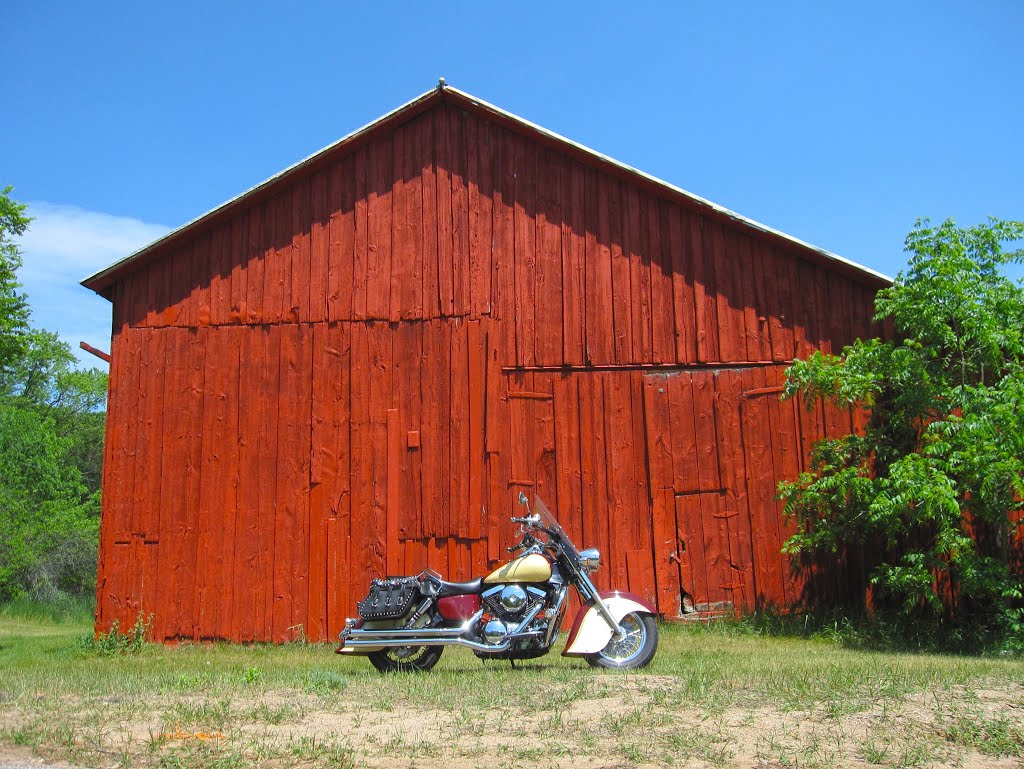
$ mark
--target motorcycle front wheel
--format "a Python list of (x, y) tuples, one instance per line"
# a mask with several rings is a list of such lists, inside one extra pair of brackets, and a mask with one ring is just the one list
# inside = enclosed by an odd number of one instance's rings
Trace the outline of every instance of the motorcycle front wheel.
[(440, 659), (444, 646), (405, 646), (403, 647), (388, 647), (367, 655), (370, 662), (377, 670), (383, 673), (392, 672), (426, 672), (433, 668)]
[(650, 663), (656, 653), (658, 642), (658, 629), (654, 618), (650, 615), (633, 612), (622, 618), (618, 623), (625, 633), (619, 641), (613, 637), (601, 651), (585, 656), (590, 665), (597, 667), (621, 669), (640, 668)]

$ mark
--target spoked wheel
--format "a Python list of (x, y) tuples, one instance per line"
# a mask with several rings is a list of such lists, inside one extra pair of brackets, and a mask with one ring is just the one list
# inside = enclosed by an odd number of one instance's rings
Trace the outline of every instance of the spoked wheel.
[(440, 659), (444, 646), (405, 646), (403, 647), (388, 647), (367, 655), (372, 665), (380, 672), (408, 672), (417, 671), (426, 672), (433, 668)]
[(654, 656), (658, 645), (658, 631), (656, 622), (651, 615), (634, 612), (626, 615), (618, 622), (625, 634), (618, 641), (613, 637), (602, 650), (586, 657), (587, 661), (593, 666), (608, 668), (626, 669), (643, 667), (650, 663)]

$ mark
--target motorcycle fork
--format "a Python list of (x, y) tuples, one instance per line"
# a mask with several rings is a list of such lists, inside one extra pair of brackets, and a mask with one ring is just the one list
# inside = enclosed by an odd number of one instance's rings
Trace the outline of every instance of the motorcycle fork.
[[(623, 630), (599, 595), (599, 592), (587, 574), (581, 571), (578, 576), (580, 581), (575, 585), (583, 598), (592, 601), (599, 614), (603, 617), (611, 629), (614, 637), (617, 642), (625, 636)], [(580, 583), (584, 584), (585, 590), (580, 590)]]

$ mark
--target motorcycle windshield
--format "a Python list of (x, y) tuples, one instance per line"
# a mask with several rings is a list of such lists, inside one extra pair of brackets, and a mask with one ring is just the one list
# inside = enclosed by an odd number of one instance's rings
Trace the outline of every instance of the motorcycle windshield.
[(557, 538), (565, 551), (571, 556), (578, 561), (579, 559), (579, 552), (564, 530), (547, 507), (539, 496), (535, 496), (534, 503), (533, 512), (540, 516), (540, 524), (551, 533), (552, 536)]

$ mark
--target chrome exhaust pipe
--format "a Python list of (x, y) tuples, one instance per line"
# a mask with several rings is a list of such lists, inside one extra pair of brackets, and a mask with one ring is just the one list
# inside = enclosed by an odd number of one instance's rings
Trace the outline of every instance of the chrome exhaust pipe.
[(523, 632), (525, 628), (541, 610), (542, 604), (538, 603), (506, 638), (497, 644), (485, 644), (462, 637), (483, 615), (483, 609), (478, 611), (458, 628), (438, 629), (433, 630), (417, 628), (386, 628), (365, 630), (345, 628), (340, 635), (341, 644), (339, 652), (349, 648), (356, 649), (363, 647), (395, 647), (429, 645), (436, 646), (460, 645), (479, 651), (491, 653), (500, 653), (507, 650), (514, 640), (543, 635), (543, 631), (538, 630)]
[(344, 639), (342, 643), (342, 649), (366, 647), (378, 648), (387, 647), (419, 646), (423, 645), (434, 646), (463, 646), (486, 653), (500, 653), (506, 651), (514, 640), (542, 635), (540, 630), (510, 636), (498, 644), (486, 644), (459, 637), (454, 638), (450, 637), (440, 639), (419, 637), (415, 638), (387, 638), (374, 640), (361, 638), (356, 639), (352, 638)]
[(375, 628), (365, 629), (345, 628), (340, 635), (340, 639), (346, 643), (351, 639), (405, 639), (402, 645), (410, 644), (410, 639), (425, 639), (438, 640), (460, 636), (476, 623), (483, 614), (482, 608), (457, 628), (407, 628), (403, 627), (393, 628)]

